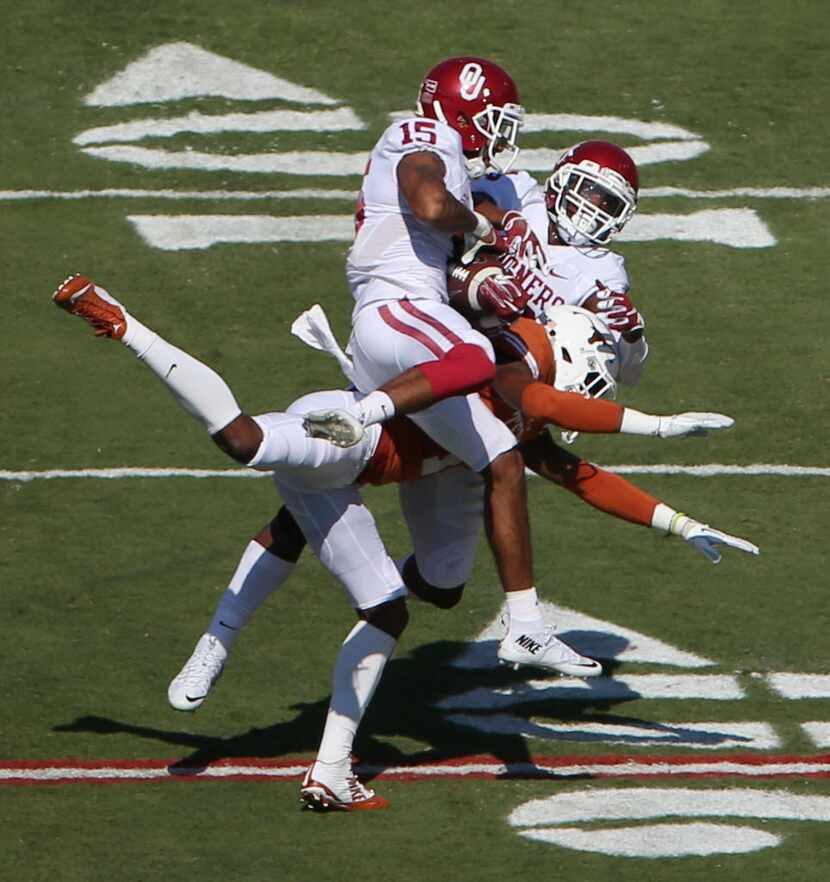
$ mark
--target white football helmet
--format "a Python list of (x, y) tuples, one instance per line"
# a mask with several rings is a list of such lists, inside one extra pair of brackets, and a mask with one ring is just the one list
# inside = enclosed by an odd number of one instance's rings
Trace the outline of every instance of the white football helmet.
[[(612, 398), (616, 397), (618, 364), (613, 336), (605, 324), (593, 313), (580, 307), (565, 305), (545, 306), (543, 319), (555, 360), (554, 388), (594, 398)], [(570, 430), (561, 432), (561, 439), (568, 444), (572, 444), (578, 436), (578, 431)]]
[(595, 398), (613, 398), (616, 394), (616, 376), (617, 372), (616, 351), (612, 334), (601, 320), (594, 313), (579, 307), (563, 305), (545, 307), (544, 314), (544, 324), (555, 359), (555, 373), (554, 388), (564, 391), (576, 392), (585, 396)]

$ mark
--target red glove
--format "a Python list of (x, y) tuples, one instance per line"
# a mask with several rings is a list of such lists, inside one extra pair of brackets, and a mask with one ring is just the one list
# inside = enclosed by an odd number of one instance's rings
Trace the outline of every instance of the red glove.
[(512, 210), (505, 213), (502, 220), (502, 231), (495, 246), (497, 250), (510, 253), (519, 259), (534, 266), (541, 267), (544, 263), (544, 257), (541, 243), (530, 227), (526, 219), (518, 211)]
[(502, 319), (509, 321), (518, 317), (526, 308), (528, 301), (528, 294), (512, 279), (505, 275), (492, 276), (492, 274), (480, 282), (475, 293), (475, 297), (482, 312), (493, 314)]
[(643, 330), (645, 322), (642, 316), (626, 293), (609, 291), (598, 279), (596, 283), (598, 287), (596, 310), (597, 314), (606, 324), (610, 329), (622, 333), (630, 333)]

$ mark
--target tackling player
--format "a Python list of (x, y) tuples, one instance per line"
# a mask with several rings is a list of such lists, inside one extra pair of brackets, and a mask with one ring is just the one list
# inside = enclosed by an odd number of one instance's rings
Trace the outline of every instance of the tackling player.
[[(198, 707), (219, 675), (234, 638), (266, 596), (288, 577), (306, 538), (321, 561), (343, 585), (360, 619), (344, 641), (335, 663), (331, 701), (318, 755), (302, 782), (301, 799), (309, 806), (348, 810), (382, 808), (388, 803), (361, 784), (352, 770), (351, 750), (356, 730), (408, 618), (405, 599), (410, 581), (407, 570), (417, 558), (416, 572), (443, 574), (452, 560), (463, 583), (471, 568), (482, 515), (481, 477), (466, 469), (449, 467), (455, 462), (412, 424), (400, 419), (369, 427), (357, 444), (344, 448), (307, 436), (303, 414), (315, 408), (353, 406), (359, 394), (341, 391), (313, 393), (292, 404), (286, 411), (252, 417), (242, 413), (231, 391), (219, 375), (136, 320), (105, 291), (81, 275), (67, 279), (52, 296), (58, 306), (90, 323), (98, 335), (120, 340), (159, 377), (185, 409), (201, 422), (219, 447), (238, 462), (270, 472), (292, 518), (281, 513), (249, 546), (207, 632), (169, 691), (171, 703), (184, 710)], [(563, 389), (597, 394), (615, 383), (607, 368), (610, 358), (599, 321), (585, 311), (562, 307), (552, 312), (545, 327), (532, 321), (517, 322), (516, 333), (525, 339), (540, 370), (536, 375), (522, 362), (503, 366), (484, 406), (513, 422), (524, 445), (533, 444), (550, 422), (575, 430), (678, 436), (731, 426), (732, 420), (713, 413), (656, 417)], [(399, 567), (389, 558), (356, 484), (394, 482), (417, 488), (414, 508), (404, 506), (416, 553)], [(631, 487), (636, 507), (620, 515), (661, 527), (709, 550), (722, 543), (757, 553), (755, 546), (691, 520)], [(550, 652), (558, 659), (555, 669), (582, 677), (602, 673), (601, 666), (577, 654), (550, 633), (542, 646), (516, 642), (510, 631), (499, 647), (500, 660), (513, 664), (528, 663), (535, 652)], [(409, 589), (425, 599), (444, 607), (457, 604), (463, 584), (443, 590), (438, 582)], [(440, 485), (452, 492), (437, 506), (425, 505), (424, 489), (446, 474), (451, 480)], [(595, 481), (595, 493), (574, 491), (601, 508), (602, 487), (591, 474), (580, 476), (582, 485)], [(535, 454), (540, 475), (547, 472), (545, 453), (542, 447)]]

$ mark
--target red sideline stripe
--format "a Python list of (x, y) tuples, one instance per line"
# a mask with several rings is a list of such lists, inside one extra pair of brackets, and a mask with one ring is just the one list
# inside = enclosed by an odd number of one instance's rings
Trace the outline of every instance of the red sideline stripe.
[[(640, 757), (623, 755), (554, 757), (537, 756), (522, 762), (502, 763), (490, 756), (470, 756), (392, 766), (377, 766), (364, 762), (357, 767), (360, 773), (383, 780), (412, 781), (460, 778), (483, 779), (527, 779), (556, 778), (563, 780), (576, 776), (600, 779), (611, 778), (783, 777), (830, 778), (830, 754), (800, 756), (790, 755), (763, 756), (740, 754), (716, 757), (688, 756), (662, 756), (654, 754)], [(200, 767), (187, 760), (26, 760), (0, 762), (0, 784), (20, 785), (181, 781), (250, 781), (299, 780), (311, 759), (225, 758)]]

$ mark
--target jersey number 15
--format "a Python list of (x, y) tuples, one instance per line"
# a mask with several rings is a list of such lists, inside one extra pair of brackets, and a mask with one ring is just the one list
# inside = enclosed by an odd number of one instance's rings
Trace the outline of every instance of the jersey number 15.
[(414, 143), (422, 143), (431, 145), (435, 145), (437, 141), (435, 129), (435, 122), (430, 120), (418, 120), (413, 123), (407, 122), (401, 124), (400, 128), (403, 133), (403, 138), (402, 142), (404, 146)]

